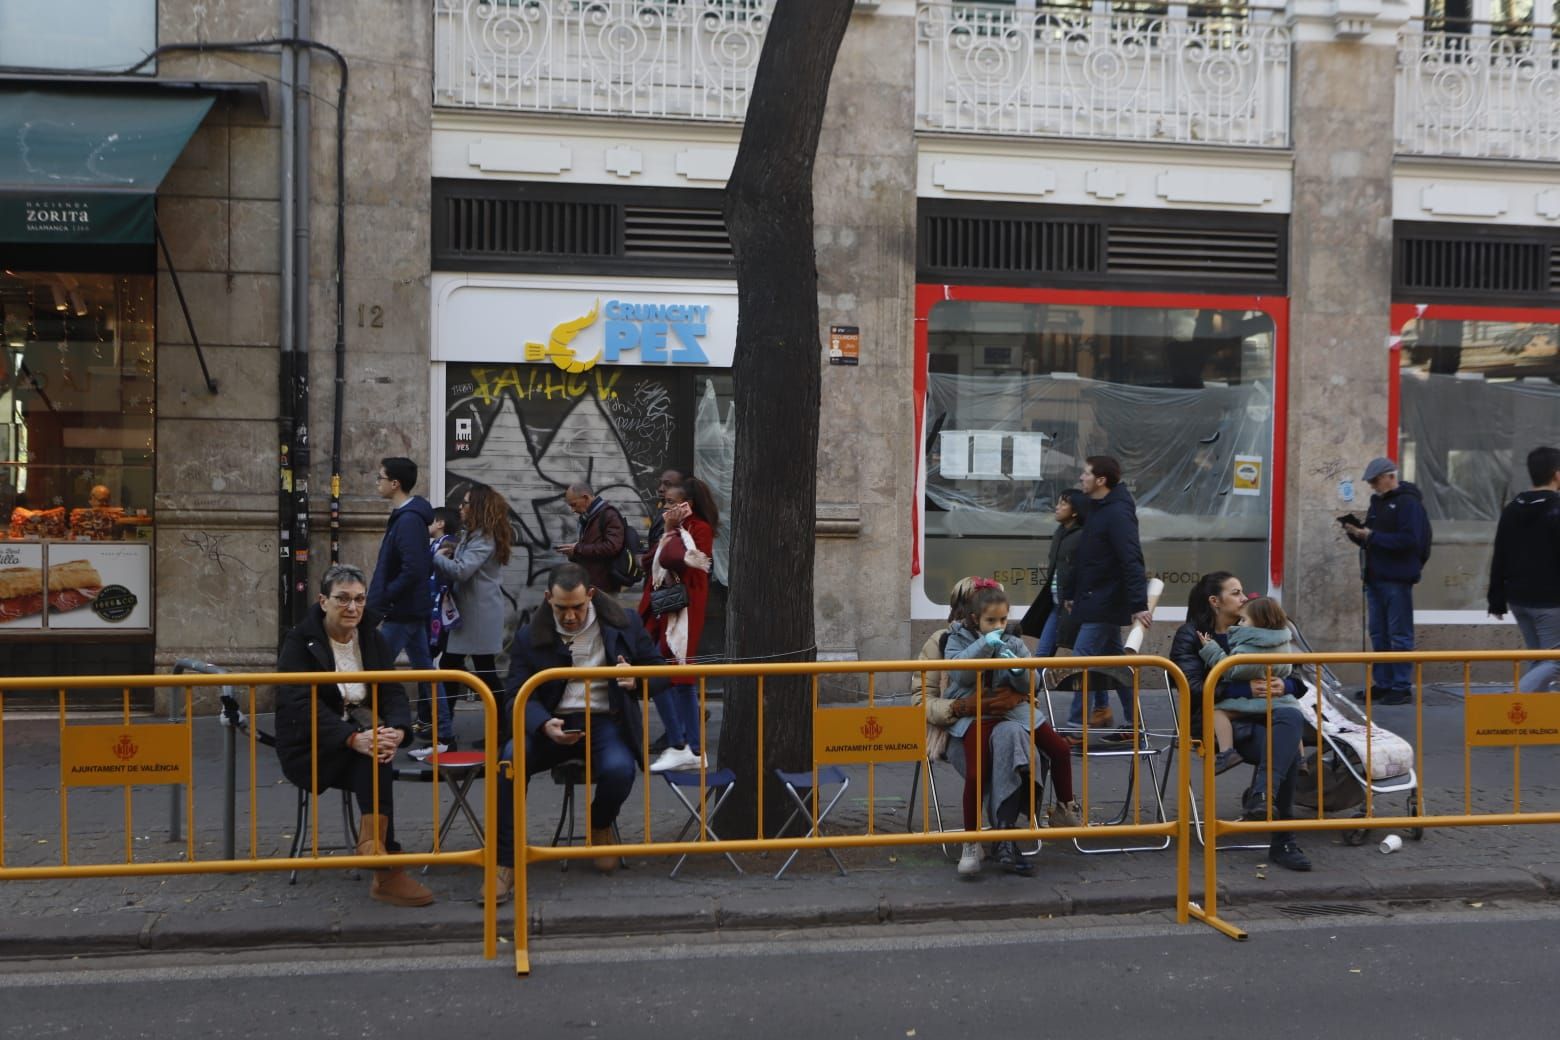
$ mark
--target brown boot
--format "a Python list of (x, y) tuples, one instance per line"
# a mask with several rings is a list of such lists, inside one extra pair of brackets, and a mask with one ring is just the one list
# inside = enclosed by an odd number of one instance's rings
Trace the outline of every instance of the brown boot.
[[(370, 891), (370, 898), (396, 906), (425, 906), (435, 901), (433, 893), (399, 868), (374, 870)], [(384, 840), (390, 822), (386, 816), (369, 814), (362, 817), (359, 840), (356, 851), (360, 855), (386, 855)]]
[[(613, 833), (613, 829), (610, 825), (602, 828), (591, 828), (591, 845), (606, 845), (617, 844)], [(620, 863), (617, 856), (598, 856), (593, 859), (593, 864), (598, 872), (604, 874), (612, 874)]]

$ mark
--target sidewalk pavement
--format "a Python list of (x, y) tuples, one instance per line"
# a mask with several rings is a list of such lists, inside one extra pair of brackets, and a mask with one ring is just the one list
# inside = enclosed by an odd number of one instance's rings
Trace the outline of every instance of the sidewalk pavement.
[[(822, 852), (803, 851), (781, 881), (772, 877), (788, 852), (738, 855), (743, 877), (720, 855), (690, 857), (674, 881), (669, 857), (630, 857), (628, 869), (602, 877), (585, 861), (531, 867), (529, 911), (533, 938), (635, 934), (1174, 911), (1175, 852), (1083, 855), (1070, 842), (1048, 841), (1036, 857), (1033, 877), (1004, 876), (990, 864), (976, 880), (962, 880), (937, 845), (838, 850), (850, 873), (841, 877)], [(333, 870), (305, 871), (291, 887), (284, 872), (0, 883), (0, 956), (15, 957), (136, 950), (204, 950), (280, 945), (470, 942), (481, 938), (478, 871), (436, 867), (424, 878), (439, 900), (425, 909), (390, 908), (368, 899), (368, 879)], [(1261, 850), (1220, 853), (1221, 912), (1259, 904), (1306, 905), (1375, 901), (1542, 899), (1560, 892), (1560, 832), (1550, 826), (1434, 830), (1391, 856), (1378, 851), (1379, 830), (1360, 847), (1347, 846), (1337, 832), (1300, 837), (1316, 869), (1303, 875), (1268, 866)], [(5, 863), (14, 866), (58, 861), (58, 770), (55, 722), (6, 720)], [(1460, 811), (1463, 797), (1460, 705), (1448, 694), (1433, 696), (1426, 710), (1427, 811)], [(72, 862), (115, 862), (123, 858), (123, 796), (116, 788), (72, 792), (70, 804)], [(212, 859), (221, 853), (220, 728), (204, 721), (197, 724), (197, 849)], [(296, 795), (279, 777), (273, 756), (263, 748), (257, 764), (260, 854), (286, 856)], [(134, 848), (137, 859), (179, 859), (184, 845), (168, 842), (168, 790), (147, 787), (135, 793)], [(1551, 749), (1529, 749), (1522, 759), (1522, 807), (1528, 811), (1551, 810), (1560, 802), (1560, 768)], [(1486, 751), (1475, 760), (1473, 798), (1478, 811), (1505, 811), (1510, 805), (1510, 754)], [(431, 786), (397, 784), (397, 824), (406, 848), (428, 848)], [(911, 765), (878, 767), (876, 829), (903, 832)], [(562, 789), (538, 776), (530, 794), (532, 842), (548, 843), (558, 819)], [(867, 815), (865, 768), (861, 768), (832, 820), (840, 833), (862, 833)], [(1097, 819), (1120, 792), (1123, 763), (1091, 763), (1091, 793)], [(651, 778), (653, 834), (672, 837), (683, 816), (659, 779)], [(621, 818), (625, 841), (640, 839), (645, 811), (641, 776)], [(940, 779), (945, 821), (957, 824), (958, 777), (944, 768)], [(247, 758), (240, 757), (239, 853), (247, 852)], [(333, 793), (320, 822), (321, 843), (339, 842), (341, 825)], [(1411, 709), (1383, 709), (1380, 719), (1401, 734), (1414, 730)], [(1232, 815), (1243, 781), (1230, 773), (1221, 787), (1221, 810)], [(1201, 851), (1193, 838), (1192, 897), (1201, 900)], [(458, 820), (448, 847), (472, 847), (467, 822)], [(1400, 813), (1402, 795), (1383, 796), (1377, 812)], [(461, 732), (476, 732), (477, 715), (465, 708), (457, 724)], [(512, 904), (500, 910), (501, 932), (512, 927)]]

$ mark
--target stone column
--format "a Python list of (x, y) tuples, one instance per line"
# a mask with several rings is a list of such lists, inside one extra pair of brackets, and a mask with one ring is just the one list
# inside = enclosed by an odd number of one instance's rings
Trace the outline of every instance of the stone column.
[(1395, 37), (1403, 5), (1374, 1), (1348, 5), (1351, 14), (1338, 13), (1342, 5), (1299, 0), (1290, 6), (1295, 35), (1292, 117), (1294, 156), (1293, 211), (1290, 226), (1291, 285), (1289, 431), (1284, 601), (1315, 647), (1347, 650), (1361, 646), (1362, 602), (1357, 550), (1343, 535), (1335, 517), (1351, 510), (1362, 515), (1370, 492), (1360, 479), (1367, 460), (1384, 453), (1387, 440), (1388, 359), (1385, 347), (1391, 295), (1393, 116)]
[(906, 462), (911, 459), (915, 187), (913, 7), (859, 11), (853, 18), (836, 62), (815, 171), (815, 217), (822, 339), (832, 323), (860, 326), (860, 364), (854, 367), (823, 364), (818, 481), (817, 611), (818, 643), (822, 654), (864, 658), (900, 658), (909, 654), (908, 566), (914, 484)]

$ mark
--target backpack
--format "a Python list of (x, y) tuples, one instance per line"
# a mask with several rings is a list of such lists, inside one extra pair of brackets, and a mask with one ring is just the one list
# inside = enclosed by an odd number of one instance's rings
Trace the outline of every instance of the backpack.
[(644, 571), (641, 561), (645, 550), (642, 538), (636, 525), (629, 523), (615, 507), (607, 506), (617, 512), (624, 528), (624, 548), (611, 564), (611, 574), (614, 581), (623, 588), (630, 588), (640, 583), (644, 578)]

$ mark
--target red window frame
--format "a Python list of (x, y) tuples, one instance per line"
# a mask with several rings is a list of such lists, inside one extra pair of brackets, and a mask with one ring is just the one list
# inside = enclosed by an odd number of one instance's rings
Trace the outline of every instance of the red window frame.
[(953, 301), (1049, 304), (1174, 309), (1188, 308), (1261, 311), (1274, 321), (1274, 398), (1272, 487), (1269, 547), (1269, 576), (1272, 589), (1283, 588), (1285, 490), (1287, 471), (1288, 373), (1288, 328), (1289, 298), (1278, 296), (1053, 289), (918, 283), (915, 300), (913, 392), (915, 401), (915, 497), (912, 503), (911, 577), (921, 574), (922, 511), (924, 507), (923, 443), (928, 375), (928, 320), (931, 309), (940, 302)]

